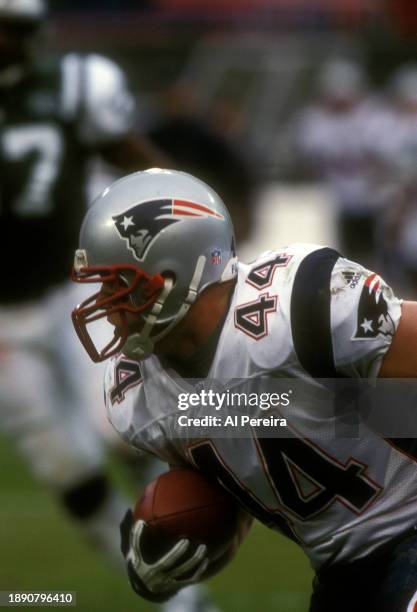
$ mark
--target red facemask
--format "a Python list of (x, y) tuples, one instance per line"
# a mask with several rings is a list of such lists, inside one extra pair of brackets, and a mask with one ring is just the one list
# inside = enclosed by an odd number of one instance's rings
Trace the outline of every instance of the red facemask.
[[(102, 288), (78, 305), (72, 312), (72, 319), (77, 335), (93, 362), (101, 362), (120, 352), (130, 333), (126, 313), (140, 314), (151, 308), (154, 304), (164, 286), (164, 279), (161, 274), (149, 275), (134, 265), (124, 265), (98, 266), (81, 267), (77, 272), (73, 267), (72, 280), (79, 283), (97, 283), (111, 287), (111, 293), (103, 293)], [(113, 337), (102, 349), (98, 350), (87, 329), (88, 325), (100, 319), (105, 318), (115, 313), (119, 315), (120, 323), (114, 333)], [(134, 303), (140, 300), (140, 306)]]

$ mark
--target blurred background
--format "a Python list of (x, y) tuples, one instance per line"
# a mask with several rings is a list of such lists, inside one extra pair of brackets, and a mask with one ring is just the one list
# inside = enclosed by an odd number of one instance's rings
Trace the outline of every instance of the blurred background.
[[(240, 257), (248, 262), (261, 251), (301, 240), (334, 246), (346, 257), (358, 260), (387, 278), (401, 298), (417, 298), (417, 4), (411, 0), (141, 0), (51, 0), (42, 51), (50, 56), (71, 54), (100, 54), (114, 61), (125, 74), (136, 105), (131, 131), (150, 140), (178, 168), (192, 172), (209, 182), (229, 205), (237, 230)], [(74, 521), (68, 521), (68, 512), (42, 479), (36, 481), (16, 450), (12, 437), (4, 435), (0, 443), (2, 503), (0, 507), (0, 590), (76, 590), (79, 610), (155, 610), (132, 594), (121, 571), (115, 569), (102, 550), (91, 547)], [(300, 612), (307, 610), (312, 574), (301, 551), (280, 537), (256, 525), (232, 566), (208, 583), (209, 594), (219, 610)], [(132, 499), (156, 468), (131, 457), (113, 437), (106, 425), (100, 390), (101, 366), (90, 366), (80, 357), (84, 370), (78, 382), (87, 388), (89, 419), (102, 447), (102, 470), (122, 499)], [(85, 186), (89, 200), (121, 172), (92, 152)]]
[(316, 240), (338, 246), (342, 253), (379, 269), (411, 296), (415, 294), (417, 255), (413, 231), (417, 226), (414, 214), (415, 186), (413, 182), (417, 134), (417, 8), (409, 0), (296, 0), (229, 0), (215, 1), (171, 0), (88, 2), (51, 2), (50, 42), (54, 50), (102, 53), (114, 60), (124, 69), (137, 102), (136, 130), (149, 136), (173, 156), (180, 167), (198, 173), (219, 190), (229, 205), (236, 209), (235, 219), (241, 244), (241, 257), (250, 258), (262, 248), (297, 240)]

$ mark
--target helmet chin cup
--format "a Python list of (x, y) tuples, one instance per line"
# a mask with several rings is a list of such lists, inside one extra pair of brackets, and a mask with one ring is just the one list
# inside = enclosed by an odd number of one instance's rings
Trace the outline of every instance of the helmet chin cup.
[(152, 339), (148, 337), (144, 339), (140, 333), (130, 334), (123, 346), (122, 353), (127, 357), (132, 360), (136, 361), (140, 361), (145, 359), (150, 356), (153, 352), (154, 348), (154, 343)]

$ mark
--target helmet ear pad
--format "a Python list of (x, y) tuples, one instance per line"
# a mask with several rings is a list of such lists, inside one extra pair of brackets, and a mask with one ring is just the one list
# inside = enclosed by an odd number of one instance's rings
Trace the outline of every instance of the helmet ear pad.
[[(142, 306), (147, 296), (144, 292), (142, 287), (139, 287), (131, 292), (130, 297), (132, 304), (136, 307)], [(166, 272), (161, 272), (160, 275), (163, 280), (169, 279), (173, 286), (175, 288), (176, 281), (176, 277), (174, 273), (170, 271)], [(123, 282), (129, 287), (131, 283), (131, 274), (129, 279), (128, 277), (122, 278)], [(147, 313), (146, 309), (145, 311), (141, 312), (141, 318), (145, 320)]]

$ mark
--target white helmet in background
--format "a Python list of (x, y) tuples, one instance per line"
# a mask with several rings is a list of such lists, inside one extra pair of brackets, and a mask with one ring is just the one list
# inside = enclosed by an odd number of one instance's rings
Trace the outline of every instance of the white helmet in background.
[(324, 63), (320, 71), (317, 84), (317, 91), (320, 96), (331, 99), (350, 100), (362, 96), (366, 88), (366, 80), (364, 72), (361, 66), (357, 63), (346, 59), (335, 58), (329, 60)]
[(400, 67), (394, 74), (390, 82), (390, 89), (393, 95), (401, 102), (413, 106), (417, 106), (417, 64), (407, 64)]

